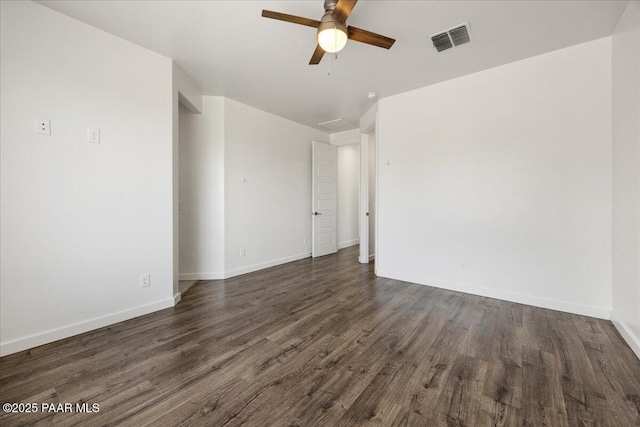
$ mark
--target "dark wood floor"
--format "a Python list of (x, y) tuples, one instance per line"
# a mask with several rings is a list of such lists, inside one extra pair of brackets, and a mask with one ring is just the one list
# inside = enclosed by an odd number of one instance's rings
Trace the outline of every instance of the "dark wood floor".
[(320, 259), (304, 260), (223, 281), (197, 283), (176, 307), (0, 359), (1, 402), (82, 402), (100, 404), (99, 413), (0, 414), (0, 425), (104, 425), (307, 426), (399, 425), (424, 426), (640, 426), (640, 362), (621, 339), (611, 322), (375, 277), (370, 266), (358, 264), (355, 247)]

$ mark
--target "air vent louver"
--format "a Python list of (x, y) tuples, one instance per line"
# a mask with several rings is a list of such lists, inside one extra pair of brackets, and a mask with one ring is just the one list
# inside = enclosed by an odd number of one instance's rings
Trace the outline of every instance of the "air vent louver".
[(469, 23), (465, 23), (431, 36), (430, 37), (434, 46), (438, 52), (446, 50), (456, 46), (470, 42), (472, 39)]
[(437, 50), (439, 52), (450, 48), (453, 47), (453, 46), (449, 37), (447, 33), (441, 33), (431, 37), (434, 46)]
[(332, 132), (339, 132), (354, 129), (358, 127), (350, 122), (344, 119), (335, 119), (327, 122), (319, 123), (318, 126), (322, 126), (329, 129)]
[(470, 41), (469, 35), (467, 29), (467, 27), (463, 25), (454, 29), (449, 31), (449, 34), (454, 45), (457, 46), (466, 43)]

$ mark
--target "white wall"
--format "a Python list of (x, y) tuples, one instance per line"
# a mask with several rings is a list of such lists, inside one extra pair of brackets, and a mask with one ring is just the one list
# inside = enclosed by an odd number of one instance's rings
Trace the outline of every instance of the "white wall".
[[(376, 259), (379, 275), (567, 311), (608, 318), (611, 301), (611, 38), (608, 37), (380, 100), (378, 107), (379, 121), (378, 242)], [(461, 271), (462, 262), (468, 262), (468, 271)]]
[[(180, 279), (220, 279), (310, 256), (311, 247), (311, 140), (327, 141), (329, 135), (227, 98), (204, 96), (202, 115), (192, 114), (183, 107), (180, 112)], [(245, 249), (246, 256), (241, 255), (241, 248)]]
[(632, 1), (628, 6), (616, 29), (612, 38), (613, 141), (613, 306), (611, 316), (614, 323), (640, 358), (640, 106), (640, 3)]
[[(225, 99), (225, 268), (227, 277), (309, 256), (311, 249), (311, 140), (327, 142), (330, 138), (326, 133), (307, 127), (230, 99)], [(241, 247), (247, 251), (245, 256), (240, 255)]]
[[(7, 354), (173, 305), (172, 288), (172, 65), (171, 60), (32, 2), (1, 2), (1, 216), (0, 353)], [(51, 136), (35, 134), (35, 118), (51, 120)], [(86, 143), (87, 128), (100, 128), (101, 144)], [(139, 283), (141, 273), (151, 273), (151, 287), (141, 289)]]
[(359, 123), (360, 129), (360, 133), (365, 133), (370, 132), (371, 128), (375, 125), (377, 112), (378, 112), (378, 102), (375, 102), (370, 108), (361, 118)]
[(180, 126), (179, 150), (180, 220), (180, 279), (218, 279), (224, 276), (224, 97), (204, 96), (202, 104), (202, 114), (194, 114), (185, 107), (181, 106), (179, 118)]
[(351, 145), (360, 143), (360, 132), (358, 128), (350, 130), (336, 133), (329, 134), (330, 142), (331, 144), (336, 146)]
[(202, 92), (199, 87), (195, 84), (182, 68), (174, 61), (172, 64), (173, 79), (174, 90), (178, 91), (179, 102), (186, 108), (193, 113), (198, 114), (202, 113), (203, 107), (203, 97)]
[[(337, 204), (337, 221), (338, 227), (337, 231), (338, 245), (339, 249), (348, 247), (359, 244), (359, 195), (360, 173), (360, 150), (359, 145), (342, 145), (337, 148), (338, 197)], [(360, 137), (359, 131), (357, 131), (356, 140), (359, 141)]]
[(359, 146), (361, 137), (360, 129), (354, 129), (334, 134), (329, 135), (331, 144), (337, 146), (337, 162), (338, 166), (337, 181), (338, 198), (337, 203), (337, 229), (338, 249), (344, 248), (359, 244), (359, 208), (360, 164), (360, 150)]

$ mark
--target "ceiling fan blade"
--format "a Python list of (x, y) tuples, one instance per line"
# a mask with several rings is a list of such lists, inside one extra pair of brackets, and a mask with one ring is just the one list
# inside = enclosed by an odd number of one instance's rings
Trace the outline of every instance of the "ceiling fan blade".
[(309, 63), (309, 65), (315, 65), (319, 64), (325, 53), (325, 51), (321, 48), (319, 44), (318, 44), (313, 54)]
[(262, 10), (262, 17), (264, 17), (293, 23), (312, 27), (316, 28), (320, 25), (320, 21), (315, 20), (307, 18), (272, 11), (268, 10)]
[(343, 23), (344, 23), (351, 13), (357, 2), (357, 0), (338, 0), (333, 12), (332, 17)]
[(381, 35), (365, 30), (357, 28), (352, 26), (348, 26), (349, 39), (360, 42), (387, 49), (390, 49), (393, 44), (395, 43), (395, 39), (394, 39)]

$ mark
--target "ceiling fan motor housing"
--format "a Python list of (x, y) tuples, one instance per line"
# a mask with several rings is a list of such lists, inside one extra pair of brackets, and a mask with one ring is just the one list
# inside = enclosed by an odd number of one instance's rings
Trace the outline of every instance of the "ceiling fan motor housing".
[(340, 21), (333, 17), (333, 13), (337, 4), (337, 0), (325, 0), (324, 5), (325, 13), (321, 19), (321, 23), (318, 28), (318, 34), (322, 31), (326, 29), (337, 29), (342, 31), (346, 34), (348, 34), (347, 27), (345, 23)]
[(324, 7), (325, 11), (329, 11), (333, 12), (334, 8), (335, 9), (337, 2), (337, 0), (325, 0), (324, 3)]
[[(332, 10), (327, 10), (323, 16), (317, 30), (317, 37), (318, 41), (324, 50), (331, 53), (341, 50), (346, 42), (348, 33), (347, 26), (332, 16)], [(324, 43), (322, 33), (328, 30), (333, 33), (330, 37), (328, 34), (326, 40), (330, 40), (334, 42)]]
[(339, 21), (332, 16), (332, 11), (326, 11), (321, 19), (321, 23), (318, 27), (318, 33), (326, 29), (332, 29), (336, 28), (342, 31), (346, 34), (348, 33), (347, 27), (344, 23)]

